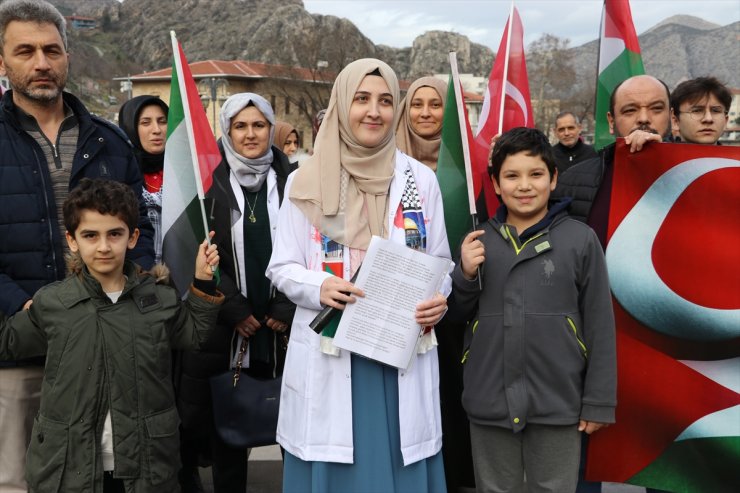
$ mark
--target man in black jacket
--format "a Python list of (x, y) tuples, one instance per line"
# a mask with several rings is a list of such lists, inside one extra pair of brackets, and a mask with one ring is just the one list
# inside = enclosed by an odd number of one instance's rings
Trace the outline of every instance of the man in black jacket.
[(562, 173), (572, 166), (587, 159), (596, 157), (597, 154), (593, 147), (583, 142), (580, 137), (582, 128), (578, 119), (571, 111), (563, 111), (557, 115), (555, 125), (556, 134), (559, 142), (552, 147), (556, 162), (558, 173)]
[[(631, 152), (639, 152), (644, 146), (654, 142), (660, 142), (670, 137), (671, 122), (670, 95), (668, 87), (660, 80), (648, 75), (638, 75), (625, 80), (614, 89), (610, 102), (610, 109), (607, 115), (611, 133), (618, 137), (623, 137)], [(596, 232), (602, 244), (605, 245), (614, 156), (614, 143), (600, 150), (597, 157), (586, 160), (572, 167), (558, 177), (558, 185), (553, 195), (558, 197), (569, 196), (573, 198), (570, 210), (571, 216), (588, 223)]]
[[(670, 92), (665, 83), (651, 76), (642, 75), (629, 78), (615, 87), (610, 100), (610, 107), (607, 117), (610, 127), (610, 132), (617, 137), (623, 137), (631, 152), (638, 152), (653, 142), (660, 142), (670, 137), (671, 123)], [(603, 248), (606, 244), (607, 225), (611, 193), (615, 144), (610, 144), (599, 151), (598, 156), (584, 161), (572, 167), (559, 176), (557, 188), (551, 196), (558, 197), (568, 196), (574, 199), (569, 212), (572, 217), (588, 223), (595, 231)], [(599, 483), (587, 483), (579, 481), (578, 491), (601, 491)], [(585, 442), (581, 459), (585, 459)], [(583, 477), (580, 470), (579, 478)]]
[[(0, 311), (8, 315), (29, 307), (35, 292), (44, 285), (64, 278), (66, 245), (60, 207), (70, 191), (83, 177), (101, 177), (128, 183), (137, 195), (141, 197), (142, 179), (130, 145), (115, 126), (91, 115), (77, 98), (63, 91), (67, 80), (69, 62), (64, 18), (51, 4), (40, 0), (10, 0), (0, 4), (0, 74), (8, 77), (11, 88), (0, 101), (0, 243)], [(43, 361), (0, 364), (0, 492), (24, 491), (25, 450), (30, 436), (32, 418), (38, 406)], [(128, 257), (148, 269), (153, 263), (153, 232), (142, 203), (140, 207), (140, 242)]]

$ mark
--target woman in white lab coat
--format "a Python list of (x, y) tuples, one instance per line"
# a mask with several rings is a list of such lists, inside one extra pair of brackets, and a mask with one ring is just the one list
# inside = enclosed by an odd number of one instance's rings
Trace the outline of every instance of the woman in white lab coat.
[(338, 75), (312, 157), (287, 180), (286, 197), (279, 215), (277, 236), (267, 273), (273, 284), (297, 305), (283, 378), (277, 440), (285, 448), (284, 491), (446, 491), (442, 461), (437, 354), (433, 326), (445, 313), (449, 283), (433, 298), (416, 307), (416, 321), (429, 329), (422, 339), (415, 360), (408, 371), (398, 370), (335, 348), (331, 325), (318, 336), (308, 325), (324, 306), (343, 307), (342, 302), (352, 302), (362, 292), (348, 281), (361, 262), (372, 235), (377, 235), (439, 257), (449, 258), (441, 198), (435, 175), (430, 169), (396, 149), (394, 133), (398, 117), (399, 92), (397, 78), (390, 67), (377, 59), (363, 59), (351, 63)]

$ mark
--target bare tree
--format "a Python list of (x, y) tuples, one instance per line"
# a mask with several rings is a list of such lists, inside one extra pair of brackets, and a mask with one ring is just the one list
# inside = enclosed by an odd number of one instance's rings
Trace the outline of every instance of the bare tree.
[(306, 123), (310, 126), (316, 113), (328, 106), (332, 86), (338, 72), (347, 64), (357, 57), (356, 53), (345, 43), (341, 43), (341, 38), (328, 38), (319, 30), (308, 30), (300, 39), (300, 43), (293, 42), (293, 53), (298, 66), (291, 67), (275, 65), (270, 75), (275, 77), (274, 89), (276, 94), (288, 102), (292, 107), (297, 109)]
[(527, 59), (527, 67), (531, 92), (537, 99), (536, 104), (533, 109), (538, 128), (548, 134), (553, 123), (549, 117), (547, 109), (552, 108), (552, 100), (559, 100), (575, 82), (576, 78), (571, 62), (572, 55), (569, 51), (570, 39), (562, 38), (545, 32), (541, 37), (530, 44), (528, 48)]

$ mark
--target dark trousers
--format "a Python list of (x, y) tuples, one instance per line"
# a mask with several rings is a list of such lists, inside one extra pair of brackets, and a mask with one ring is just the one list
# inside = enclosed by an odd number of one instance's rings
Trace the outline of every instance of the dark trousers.
[(104, 472), (103, 493), (125, 493), (124, 485), (122, 480), (113, 478), (112, 472), (108, 471)]
[(438, 340), (438, 351), (440, 382), (441, 422), (443, 437), (442, 451), (448, 492), (455, 492), (460, 487), (475, 488), (475, 483), (471, 447), (469, 423), (461, 401), (463, 386), (463, 366), (461, 362), (463, 350), (463, 339), (465, 331), (465, 323), (453, 323), (444, 318), (435, 328), (436, 335)]
[(226, 444), (219, 438), (214, 429), (211, 437), (212, 471), (214, 489), (214, 493), (242, 493), (246, 491), (247, 479), (247, 460), (248, 456), (246, 448), (235, 448)]

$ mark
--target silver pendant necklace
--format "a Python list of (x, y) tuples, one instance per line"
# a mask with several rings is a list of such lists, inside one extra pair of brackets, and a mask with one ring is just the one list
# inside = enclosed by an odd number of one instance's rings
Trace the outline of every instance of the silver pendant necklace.
[(248, 218), (251, 223), (256, 223), (256, 217), (254, 213), (254, 210), (257, 204), (258, 197), (261, 190), (258, 190), (258, 191), (255, 196), (254, 204), (250, 204), (247, 196), (245, 193), (245, 200), (247, 204), (250, 211), (250, 216), (249, 214)]

